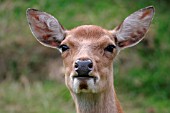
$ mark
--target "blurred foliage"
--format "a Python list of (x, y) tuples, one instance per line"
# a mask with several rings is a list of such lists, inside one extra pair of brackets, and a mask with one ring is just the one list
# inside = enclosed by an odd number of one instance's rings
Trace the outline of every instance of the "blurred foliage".
[[(170, 109), (168, 103), (170, 103), (170, 78), (169, 74), (170, 64), (170, 21), (170, 10), (169, 6), (170, 4), (169, 0), (107, 0), (103, 1), (81, 0), (38, 0), (0, 0), (0, 24), (1, 28), (0, 33), (0, 79), (2, 83), (0, 85), (0, 99), (2, 100), (0, 103), (0, 112), (10, 112), (14, 113), (15, 110), (11, 111), (5, 110), (7, 106), (16, 103), (20, 105), (27, 100), (28, 105), (19, 106), (20, 111), (15, 113), (20, 113), (25, 109), (37, 106), (33, 111), (27, 111), (27, 113), (47, 112), (47, 108), (52, 110), (48, 113), (62, 113), (67, 111), (53, 111), (55, 108), (50, 108), (51, 104), (58, 105), (62, 99), (66, 99), (63, 103), (67, 103), (67, 99), (71, 100), (67, 91), (66, 91), (68, 95), (64, 95), (61, 100), (57, 100), (64, 94), (53, 93), (53, 90), (57, 90), (62, 92), (62, 88), (59, 86), (55, 87), (56, 83), (46, 82), (49, 78), (49, 63), (54, 62), (60, 57), (59, 53), (53, 50), (43, 47), (35, 41), (29, 29), (26, 19), (25, 13), (27, 8), (34, 8), (42, 10), (55, 16), (66, 29), (70, 29), (77, 26), (85, 24), (93, 24), (101, 26), (107, 29), (112, 29), (123, 21), (123, 19), (133, 12), (141, 8), (152, 5), (156, 8), (156, 13), (150, 29), (144, 40), (136, 46), (123, 51), (115, 61), (114, 71), (115, 77), (115, 86), (121, 96), (122, 92), (130, 97), (125, 98), (120, 96), (122, 98), (121, 102), (132, 101), (134, 102), (132, 109), (128, 110), (135, 113), (155, 113), (159, 112), (164, 113), (169, 113)], [(4, 81), (12, 80), (19, 81), (24, 84), (22, 77), (33, 84), (28, 85), (30, 92), (32, 92), (34, 96), (28, 99), (23, 96), (27, 94), (20, 84), (15, 82), (9, 83)], [(49, 105), (40, 101), (45, 101), (47, 100), (40, 100), (44, 98), (50, 98), (47, 101), (52, 101)], [(36, 86), (34, 82), (38, 80), (46, 83), (40, 83), (40, 86)], [(129, 103), (124, 104), (126, 111), (131, 108)], [(141, 100), (134, 100), (134, 96), (138, 96), (139, 94)], [(56, 100), (54, 99), (55, 95), (60, 95)], [(133, 107), (140, 109), (142, 109), (141, 111), (135, 110)], [(54, 96), (45, 97), (43, 95), (52, 95)], [(51, 90), (45, 90), (47, 86)], [(18, 94), (21, 98), (21, 100), (17, 98)], [(35, 98), (40, 99), (36, 101), (33, 99)], [(56, 65), (57, 69), (61, 65)], [(42, 90), (42, 92), (37, 92), (37, 90)], [(40, 94), (44, 97), (39, 97)], [(60, 108), (60, 106), (56, 107), (56, 108)], [(15, 95), (10, 95), (11, 93)], [(24, 86), (24, 88), (28, 86)]]
[[(71, 101), (71, 97), (68, 90), (67, 91), (66, 87), (60, 84), (50, 81), (45, 81), (43, 82), (35, 82), (30, 85), (31, 84), (22, 84), (15, 82), (12, 83), (6, 82), (2, 84), (1, 83), (0, 92), (1, 93), (0, 96), (1, 101), (0, 104), (0, 113), (75, 113), (74, 106), (73, 108), (73, 104)], [(5, 87), (4, 89), (1, 87)], [(58, 109), (61, 108), (63, 109)]]

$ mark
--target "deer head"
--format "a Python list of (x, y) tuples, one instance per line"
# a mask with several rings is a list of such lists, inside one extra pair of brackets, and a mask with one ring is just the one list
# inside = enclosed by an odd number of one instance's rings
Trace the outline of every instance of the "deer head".
[(110, 91), (112, 88), (114, 91), (113, 82), (113, 64), (112, 64), (115, 57), (119, 51), (125, 48), (133, 46), (140, 42), (142, 40), (148, 29), (152, 20), (154, 13), (154, 8), (151, 6), (137, 11), (130, 15), (119, 25), (115, 29), (111, 30), (104, 29), (101, 27), (93, 25), (82, 25), (70, 30), (66, 30), (59, 22), (56, 18), (47, 13), (39, 11), (35, 9), (27, 9), (27, 18), (32, 32), (35, 37), (39, 42), (45, 46), (58, 49), (61, 53), (63, 59), (63, 63), (65, 68), (65, 82), (72, 95), (74, 100), (76, 101), (76, 95), (83, 94), (101, 94)]

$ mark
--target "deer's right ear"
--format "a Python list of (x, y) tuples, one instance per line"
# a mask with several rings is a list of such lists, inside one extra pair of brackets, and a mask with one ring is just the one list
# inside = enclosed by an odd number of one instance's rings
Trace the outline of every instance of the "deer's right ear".
[(53, 48), (57, 48), (61, 42), (62, 41), (64, 40), (65, 36), (65, 31), (64, 29), (60, 24), (57, 19), (56, 19), (51, 15), (44, 12), (39, 11), (35, 9), (27, 9), (26, 16), (27, 14), (27, 19), (31, 30), (33, 34), (39, 42), (45, 46)]

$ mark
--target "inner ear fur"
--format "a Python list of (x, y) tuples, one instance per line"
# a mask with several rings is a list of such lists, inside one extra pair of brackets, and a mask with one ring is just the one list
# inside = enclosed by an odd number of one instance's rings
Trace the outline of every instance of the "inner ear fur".
[(154, 12), (154, 8), (153, 6), (149, 6), (149, 7), (144, 8), (137, 11), (130, 15), (118, 26), (114, 29), (114, 31), (116, 35), (115, 37), (117, 38), (117, 46), (120, 48), (125, 48), (130, 47), (135, 45), (141, 41), (148, 30), (150, 25), (153, 18)]
[(31, 30), (32, 32), (32, 33), (39, 42), (45, 46), (53, 48), (57, 48), (61, 42), (63, 40), (64, 40), (66, 34), (64, 28), (59, 22), (58, 20), (51, 15), (45, 12), (40, 11), (36, 9), (27, 9), (26, 16), (27, 14), (27, 19)]

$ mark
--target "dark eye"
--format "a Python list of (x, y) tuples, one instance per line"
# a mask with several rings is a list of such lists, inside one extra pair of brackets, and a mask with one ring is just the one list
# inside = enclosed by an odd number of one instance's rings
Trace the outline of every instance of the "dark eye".
[(112, 50), (116, 48), (116, 46), (112, 45), (108, 45), (104, 50), (112, 53), (114, 51)]
[(69, 47), (67, 45), (63, 44), (64, 45), (60, 45), (59, 48), (62, 52), (63, 52), (69, 49)]

